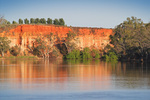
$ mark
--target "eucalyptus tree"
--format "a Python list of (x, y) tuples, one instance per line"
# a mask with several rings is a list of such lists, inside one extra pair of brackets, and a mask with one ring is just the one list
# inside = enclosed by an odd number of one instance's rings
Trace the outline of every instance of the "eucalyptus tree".
[(10, 39), (9, 41), (7, 37), (0, 37), (0, 52), (2, 56), (3, 57), (4, 57), (4, 53), (9, 50), (10, 46), (8, 45), (11, 43)]
[(23, 24), (23, 20), (21, 19), (20, 18), (18, 22), (20, 23), (18, 24)]

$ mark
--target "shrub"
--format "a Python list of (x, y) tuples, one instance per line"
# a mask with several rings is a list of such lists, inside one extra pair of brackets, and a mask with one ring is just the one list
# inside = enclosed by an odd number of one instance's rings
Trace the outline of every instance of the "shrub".
[(82, 57), (83, 59), (87, 59), (92, 58), (90, 49), (88, 47), (84, 48), (84, 50), (82, 52)]
[(66, 56), (67, 59), (77, 59), (81, 58), (80, 55), (80, 51), (78, 50), (74, 50), (72, 51), (67, 55)]
[(94, 50), (91, 51), (91, 56), (94, 58), (100, 58), (99, 50), (92, 49)]
[(104, 55), (103, 58), (107, 61), (117, 61), (118, 60), (118, 56), (113, 52), (108, 52), (108, 54)]
[(16, 56), (20, 53), (20, 49), (21, 50), (19, 46), (15, 45), (17, 46), (13, 46), (10, 50), (10, 53), (15, 56)]

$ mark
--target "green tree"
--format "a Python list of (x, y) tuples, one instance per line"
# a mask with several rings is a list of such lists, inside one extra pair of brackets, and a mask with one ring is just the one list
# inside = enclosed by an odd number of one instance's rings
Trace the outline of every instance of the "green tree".
[(80, 51), (78, 50), (74, 50), (76, 49), (73, 50), (65, 56), (67, 57), (65, 58), (70, 59), (78, 59), (82, 56), (80, 56)]
[(145, 25), (141, 19), (137, 19), (136, 17), (130, 17), (132, 18), (127, 18), (127, 20), (122, 23), (115, 28), (114, 33), (116, 33), (112, 36), (110, 36), (111, 40), (111, 42), (114, 46), (114, 48), (115, 52), (121, 56), (121, 58), (124, 58), (129, 57), (129, 58), (138, 56), (142, 57), (147, 55), (147, 51), (150, 47), (150, 34), (148, 30)]
[(59, 20), (57, 19), (56, 18), (53, 22), (54, 25), (59, 25)]
[(0, 37), (0, 52), (2, 56), (3, 57), (4, 57), (4, 53), (9, 50), (10, 46), (8, 45), (11, 43), (10, 39), (9, 41), (7, 37)]
[(26, 18), (25, 20), (24, 18), (24, 23), (27, 24), (29, 24), (29, 20)]
[(41, 24), (46, 24), (46, 22), (45, 18), (41, 18), (40, 21)]
[(94, 58), (100, 58), (100, 54), (99, 50), (93, 49), (91, 52), (91, 56)]
[(64, 26), (65, 24), (65, 22), (63, 18), (60, 18), (59, 21), (59, 25), (60, 25)]
[(19, 24), (15, 21), (12, 21), (12, 24)]
[(21, 19), (19, 19), (19, 24), (23, 24), (23, 20)]
[(84, 48), (84, 50), (82, 52), (82, 57), (83, 59), (87, 59), (92, 58), (90, 49), (88, 47)]
[(50, 18), (47, 19), (47, 24), (52, 24), (52, 19)]
[(34, 24), (35, 22), (34, 18), (30, 18), (30, 24)]
[(39, 24), (40, 23), (40, 19), (38, 18), (35, 19), (35, 24)]
[(7, 23), (7, 24), (11, 24), (8, 20)]
[(113, 61), (114, 62), (118, 61), (118, 56), (114, 53), (116, 52), (110, 52), (112, 51), (109, 52), (103, 56), (104, 59), (109, 62), (109, 61)]

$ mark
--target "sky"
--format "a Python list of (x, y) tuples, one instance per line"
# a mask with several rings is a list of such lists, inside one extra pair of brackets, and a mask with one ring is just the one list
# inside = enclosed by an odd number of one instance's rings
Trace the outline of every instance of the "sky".
[(48, 18), (52, 18), (53, 20), (56, 18), (64, 18), (66, 26), (84, 27), (113, 28), (115, 27), (124, 21), (128, 17), (134, 16), (135, 17), (142, 19), (144, 23), (146, 23), (150, 22), (150, 0), (0, 0), (0, 15), (5, 17), (4, 18), (11, 22), (14, 20), (18, 22), (19, 18), (23, 19), (28, 18), (28, 19), (33, 18), (43, 18), (47, 19)]

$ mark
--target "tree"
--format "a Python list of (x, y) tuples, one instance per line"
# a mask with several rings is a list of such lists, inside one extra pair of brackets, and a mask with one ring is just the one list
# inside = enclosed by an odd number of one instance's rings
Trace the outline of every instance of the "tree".
[(29, 20), (26, 18), (25, 20), (24, 18), (24, 23), (27, 24), (29, 24)]
[(45, 18), (41, 18), (40, 21), (41, 24), (46, 24), (46, 22)]
[(55, 25), (59, 25), (59, 20), (57, 19), (55, 19), (53, 23)]
[(147, 54), (147, 51), (150, 47), (150, 34), (145, 25), (141, 19), (137, 19), (136, 17), (130, 17), (132, 18), (127, 18), (127, 20), (122, 23), (115, 28), (114, 33), (116, 33), (112, 36), (110, 36), (111, 40), (111, 42), (114, 46), (114, 49), (117, 54), (120, 54), (121, 58), (127, 57), (131, 58), (132, 57), (137, 57), (139, 56), (143, 58), (143, 56)]
[(19, 24), (15, 21), (13, 21), (12, 24)]
[(48, 18), (47, 20), (47, 24), (52, 24), (52, 19)]
[(4, 16), (0, 16), (0, 24), (7, 24), (7, 20), (3, 18), (5, 17)]
[(9, 50), (10, 46), (9, 45), (11, 41), (7, 39), (9, 38), (6, 37), (0, 37), (0, 52), (2, 56), (3, 57), (4, 57), (4, 53)]
[(20, 47), (16, 45), (16, 46), (11, 47), (10, 52), (12, 55), (16, 56), (20, 53), (21, 49)]
[(34, 24), (35, 22), (33, 21), (36, 21), (32, 18), (30, 18), (30, 24)]
[(33, 49), (34, 47), (33, 54), (40, 56), (42, 56), (44, 58), (49, 58), (50, 52), (54, 44), (55, 36), (53, 36), (53, 33), (50, 33), (49, 35), (42, 37), (40, 37), (36, 38), (35, 43), (34, 42), (35, 46), (34, 45)]
[(39, 24), (40, 23), (40, 19), (38, 18), (35, 19), (35, 24)]
[(7, 24), (11, 24), (8, 20), (7, 23)]
[(23, 20), (21, 19), (19, 19), (19, 24), (23, 24)]
[(2, 24), (3, 18), (5, 16), (1, 16), (0, 14), (0, 24)]
[(90, 49), (88, 47), (84, 48), (84, 50), (82, 52), (82, 57), (83, 59), (87, 59), (92, 58)]
[(64, 26), (65, 24), (64, 20), (65, 19), (61, 18), (59, 20), (59, 25), (60, 25)]

